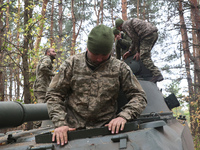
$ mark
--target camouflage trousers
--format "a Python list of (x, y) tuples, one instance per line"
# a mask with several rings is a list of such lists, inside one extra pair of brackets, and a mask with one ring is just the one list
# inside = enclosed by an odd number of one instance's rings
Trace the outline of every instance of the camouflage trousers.
[[(45, 99), (46, 93), (47, 92), (34, 92), (34, 95), (37, 100), (38, 103), (46, 103)], [(43, 121), (34, 121), (33, 124), (34, 129), (35, 128), (39, 128), (41, 126), (42, 122)]]
[(151, 58), (151, 51), (154, 45), (158, 38), (158, 34), (159, 33), (155, 32), (154, 33), (146, 37), (140, 41), (140, 58), (146, 68), (150, 70), (154, 77), (155, 76), (161, 75), (161, 73), (159, 69), (155, 66)]

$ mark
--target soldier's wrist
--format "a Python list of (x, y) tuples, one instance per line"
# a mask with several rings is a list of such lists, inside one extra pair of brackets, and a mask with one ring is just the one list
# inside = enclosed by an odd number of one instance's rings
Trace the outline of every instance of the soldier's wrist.
[(64, 121), (56, 121), (58, 122), (54, 122), (54, 127), (57, 128), (63, 126), (67, 126), (67, 123)]

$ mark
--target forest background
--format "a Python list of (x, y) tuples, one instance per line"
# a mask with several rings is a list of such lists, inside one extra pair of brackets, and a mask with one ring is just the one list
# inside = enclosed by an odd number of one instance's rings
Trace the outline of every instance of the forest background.
[[(37, 0), (0, 0), (0, 101), (17, 101), (28, 104), (36, 102), (33, 95), (32, 85), (35, 80), (35, 71), (37, 63), (44, 54), (44, 49), (50, 47), (56, 48), (57, 58), (54, 64), (54, 71), (58, 70), (61, 63), (68, 57), (75, 54), (80, 53), (86, 50), (87, 37), (91, 29), (97, 25), (104, 24), (110, 27), (114, 27), (114, 23), (117, 18), (122, 18), (124, 21), (132, 18), (139, 18), (147, 21), (157, 26), (159, 34), (159, 38), (152, 51), (152, 58), (157, 66), (161, 69), (165, 80), (159, 83), (158, 86), (163, 91), (164, 97), (174, 92), (182, 106), (173, 109), (175, 116), (185, 115), (190, 126), (196, 149), (200, 148), (200, 125), (199, 121), (200, 117), (200, 112), (199, 108), (200, 104), (199, 90), (200, 86), (200, 21), (199, 0), (106, 0)], [(25, 130), (32, 129), (32, 123), (27, 123), (24, 127)]]

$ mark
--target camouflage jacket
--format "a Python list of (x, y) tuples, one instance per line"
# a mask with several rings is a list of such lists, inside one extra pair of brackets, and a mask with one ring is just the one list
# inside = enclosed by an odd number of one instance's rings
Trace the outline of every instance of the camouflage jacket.
[(121, 39), (120, 40), (116, 40), (115, 44), (116, 46), (116, 57), (117, 59), (121, 59), (121, 58), (125, 53), (126, 52), (128, 51), (130, 46), (132, 42), (129, 36), (123, 33), (121, 33)]
[(54, 74), (52, 70), (53, 68), (52, 64), (53, 62), (50, 57), (51, 56), (44, 56), (38, 63), (36, 70), (36, 79), (34, 83), (33, 88), (34, 92), (38, 92), (37, 91), (41, 92), (45, 92), (47, 91), (47, 87), (48, 87), (51, 81), (51, 77), (55, 75)]
[[(146, 97), (145, 93), (136, 78), (133, 74), (129, 67), (123, 62), (111, 56), (107, 61), (103, 63), (94, 70), (91, 70), (86, 62), (86, 52), (81, 54), (75, 55), (65, 60), (65, 61), (61, 66), (58, 73), (54, 77), (51, 82), (46, 96), (47, 106), (49, 115), (53, 122), (55, 127), (66, 126), (77, 128), (86, 128), (99, 127), (104, 125), (117, 116), (120, 116), (128, 120), (135, 118), (142, 112), (146, 105)], [(117, 107), (117, 97), (121, 86), (126, 95), (128, 99), (130, 99), (129, 103), (124, 106), (123, 111), (116, 115)]]
[(140, 41), (141, 40), (147, 36), (153, 33), (154, 32), (158, 31), (157, 27), (156, 27), (150, 23), (140, 19), (134, 18), (133, 19), (125, 21), (123, 24), (122, 28), (125, 33), (129, 35), (128, 36), (132, 39), (132, 43), (130, 47), (130, 49), (132, 52), (137, 51), (139, 52), (140, 51), (139, 47)]

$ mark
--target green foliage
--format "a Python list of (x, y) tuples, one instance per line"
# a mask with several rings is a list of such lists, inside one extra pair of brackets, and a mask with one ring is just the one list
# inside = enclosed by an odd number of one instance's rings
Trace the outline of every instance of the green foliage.
[(167, 85), (167, 86), (165, 90), (167, 91), (165, 92), (173, 93), (177, 96), (181, 96), (183, 95), (179, 94), (179, 92), (181, 88), (179, 87), (180, 83), (180, 80), (175, 79), (177, 80), (172, 80), (171, 84)]
[(176, 109), (176, 112), (180, 112), (175, 114), (179, 115), (185, 115), (186, 117), (186, 114), (188, 119), (189, 119), (189, 116), (187, 115), (188, 113), (188, 107), (186, 101), (185, 103), (186, 96), (182, 94), (180, 85), (181, 79), (175, 79), (177, 80), (172, 80), (172, 82), (167, 85), (166, 84), (166, 88), (165, 91), (170, 94), (173, 93), (174, 93), (178, 100), (180, 104), (180, 107), (178, 108), (173, 108)]
[(24, 103), (25, 102), (21, 99), (17, 99), (14, 101), (22, 103), (23, 105)]
[(181, 79), (175, 79), (177, 80), (172, 80), (172, 82), (167, 85), (166, 84), (166, 88), (165, 91), (170, 94), (170, 93), (174, 93), (178, 100), (180, 104), (180, 106), (172, 109), (173, 113), (174, 116), (178, 118), (181, 115), (186, 117), (186, 120), (189, 125), (190, 123), (190, 118), (189, 109), (188, 105), (185, 100), (186, 99), (185, 95), (182, 94), (180, 85)]
[(29, 80), (29, 82), (34, 82), (36, 80), (36, 76), (31, 76)]
[[(157, 23), (155, 22), (153, 21), (158, 17), (159, 17), (157, 13), (160, 8), (161, 5), (162, 7), (162, 5), (159, 1), (151, 0), (140, 0), (139, 3), (139, 17), (140, 19), (144, 19), (153, 23)], [(128, 3), (128, 7), (130, 11), (129, 16), (127, 17), (132, 18), (137, 18), (137, 3), (138, 1), (133, 0), (129, 0)]]

